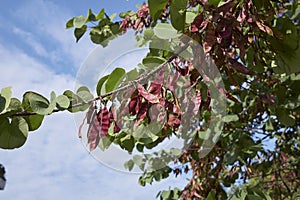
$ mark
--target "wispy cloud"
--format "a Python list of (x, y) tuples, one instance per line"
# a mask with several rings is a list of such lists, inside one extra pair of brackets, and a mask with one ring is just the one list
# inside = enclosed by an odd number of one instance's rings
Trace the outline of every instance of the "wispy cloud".
[(22, 38), (22, 40), (26, 42), (30, 47), (32, 47), (35, 52), (39, 55), (44, 57), (48, 57), (49, 56), (46, 50), (42, 45), (42, 44), (37, 41), (36, 38), (32, 33), (28, 32), (25, 31), (19, 28), (15, 27), (13, 29), (13, 33)]
[(37, 91), (45, 95), (49, 95), (52, 90), (56, 91), (59, 93), (63, 92), (63, 89), (74, 89), (74, 78), (69, 75), (57, 74), (46, 66), (46, 65), (40, 62), (36, 59), (23, 52), (22, 50), (15, 48), (9, 49), (1, 45), (0, 46), (0, 52), (1, 58), (0, 67), (2, 76), (1, 77), (0, 87), (13, 86), (13, 95), (17, 97), (21, 97), (24, 92), (28, 90), (32, 90)]
[(49, 56), (55, 65), (63, 64), (67, 66), (54, 66), (59, 67), (63, 70), (67, 71), (68, 69), (77, 70), (85, 58), (85, 56), (95, 47), (86, 36), (79, 43), (75, 43), (75, 40), (73, 36), (73, 30), (65, 30), (65, 24), (68, 19), (75, 15), (71, 10), (60, 6), (50, 1), (31, 0), (31, 1), (22, 2), (21, 6), (17, 7), (13, 12), (13, 21), (18, 23), (17, 28), (13, 27), (15, 33), (19, 34), (27, 40), (26, 43), (28, 44), (32, 43), (31, 47), (43, 56)]

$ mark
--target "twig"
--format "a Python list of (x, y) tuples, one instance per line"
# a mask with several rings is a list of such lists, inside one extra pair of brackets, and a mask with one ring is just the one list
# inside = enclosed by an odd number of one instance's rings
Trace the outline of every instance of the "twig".
[[(163, 68), (181, 53), (185, 50), (187, 49), (188, 45), (186, 44), (183, 46), (174, 54), (161, 64), (147, 73), (145, 74), (140, 75), (137, 79), (132, 81), (125, 85), (118, 88), (117, 89), (99, 96), (86, 102), (83, 102), (71, 105), (68, 109), (73, 108), (79, 107), (87, 104), (91, 104), (93, 102), (97, 100), (100, 100), (104, 98), (117, 93), (121, 91), (123, 91), (135, 85), (136, 83), (141, 82), (147, 79)], [(38, 113), (32, 112), (21, 111), (10, 116), (11, 117), (24, 116), (28, 116), (35, 115)], [(61, 111), (62, 110), (56, 109), (55, 108), (52, 112), (52, 113)]]

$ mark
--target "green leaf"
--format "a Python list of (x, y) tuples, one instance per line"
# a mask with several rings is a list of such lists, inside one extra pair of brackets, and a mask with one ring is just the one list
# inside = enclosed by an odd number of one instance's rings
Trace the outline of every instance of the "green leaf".
[(85, 33), (87, 29), (87, 27), (88, 26), (84, 25), (80, 28), (75, 28), (74, 30), (74, 34), (76, 38), (76, 42), (78, 42)]
[(140, 152), (143, 152), (144, 147), (145, 146), (139, 143), (136, 145), (136, 149)]
[(83, 102), (87, 103), (94, 98), (93, 94), (91, 94), (89, 89), (87, 87), (83, 86), (79, 87), (81, 88), (78, 88), (77, 92), (78, 98), (79, 96), (82, 101), (83, 99)]
[(208, 129), (204, 131), (198, 131), (198, 137), (204, 140), (208, 140), (211, 135), (211, 129)]
[(25, 116), (24, 118), (26, 121), (28, 125), (29, 131), (33, 131), (38, 129), (41, 125), (44, 118), (44, 115), (40, 115), (36, 114), (37, 115)]
[(271, 118), (269, 118), (266, 123), (265, 126), (265, 130), (270, 131), (274, 130), (273, 124), (272, 123)]
[(174, 191), (173, 199), (179, 199), (180, 197), (180, 193), (181, 195), (180, 189), (176, 188), (175, 187), (173, 191)]
[(147, 56), (149, 57), (145, 57), (142, 61), (142, 64), (148, 69), (152, 69), (165, 62), (166, 60), (163, 58), (156, 56)]
[(133, 160), (130, 160), (124, 163), (125, 170), (126, 169), (128, 169), (130, 171), (133, 169), (134, 165), (134, 164)]
[(101, 46), (106, 47), (108, 45), (109, 41), (109, 36), (104, 36), (101, 31), (97, 28), (95, 28), (93, 27), (90, 31), (90, 36), (91, 40), (93, 43), (103, 45)]
[(132, 152), (133, 148), (134, 148), (135, 142), (134, 138), (130, 135), (126, 135), (126, 136), (120, 139), (120, 143), (121, 141), (120, 145), (121, 147), (129, 152)]
[(8, 118), (1, 118), (0, 121), (0, 128), (1, 126), (0, 133), (0, 148), (7, 149), (12, 149), (21, 147), (26, 141), (28, 134), (28, 126), (24, 118), (19, 117), (13, 117), (10, 124)]
[(234, 115), (236, 114), (232, 115), (227, 115), (222, 118), (222, 121), (227, 123), (230, 122), (234, 121), (238, 121), (239, 119), (238, 115)]
[(186, 23), (191, 24), (194, 20), (197, 15), (195, 13), (191, 12), (186, 12)]
[(163, 10), (168, 2), (168, 0), (148, 0), (148, 2), (150, 13), (151, 16), (154, 21), (157, 21), (162, 13)]
[(87, 110), (89, 108), (90, 104), (86, 103), (88, 104), (81, 105), (83, 106), (79, 106), (68, 108), (68, 110), (69, 112), (74, 113)]
[(110, 17), (109, 15), (109, 19), (112, 21), (115, 19), (116, 15), (116, 13), (113, 13)]
[(256, 200), (263, 200), (265, 199), (261, 197), (256, 195), (249, 194), (248, 193), (246, 197), (247, 199)]
[(102, 20), (104, 18), (105, 14), (104, 8), (102, 8), (99, 12), (96, 17), (96, 20)]
[(39, 94), (34, 92), (26, 92), (23, 96), (23, 102), (22, 104), (25, 110), (28, 111), (32, 111), (42, 115), (45, 115), (47, 110), (49, 106), (49, 102), (46, 98)]
[(85, 91), (90, 92), (89, 88), (85, 86), (82, 86), (78, 88), (76, 92), (77, 93), (79, 93), (81, 91)]
[(102, 95), (101, 94), (101, 90), (104, 83), (107, 79), (108, 79), (109, 75), (107, 75), (103, 77), (98, 81), (96, 91), (98, 96)]
[(93, 97), (93, 96), (90, 92), (86, 91), (81, 91), (77, 93), (78, 96), (86, 103), (87, 103), (94, 98)]
[(134, 69), (126, 73), (126, 81), (130, 81), (134, 80), (138, 78), (139, 74), (137, 70), (138, 69)]
[(106, 93), (109, 92), (110, 92), (116, 89), (120, 84), (124, 77), (125, 73), (126, 73), (124, 69), (120, 68), (117, 68), (113, 70), (109, 76), (105, 84), (105, 89)]
[(159, 38), (162, 39), (171, 39), (177, 37), (177, 30), (175, 29), (174, 28), (171, 24), (164, 23), (160, 23), (155, 26), (153, 30), (155, 35)]
[(81, 102), (82, 102), (82, 101), (79, 96), (75, 94), (70, 90), (66, 90), (63, 94), (64, 95), (70, 100), (71, 104), (75, 104)]
[(243, 190), (239, 190), (241, 191), (236, 191), (234, 195), (231, 199), (232, 200), (245, 200), (247, 195), (247, 191)]
[(121, 33), (122, 33), (122, 29), (121, 29), (119, 24), (117, 22), (115, 23), (110, 25), (110, 29), (113, 35), (117, 35)]
[(39, 94), (32, 92), (28, 92), (24, 95), (28, 98), (30, 106), (33, 112), (34, 112), (41, 115), (46, 115), (51, 114), (56, 105), (56, 96), (54, 92), (51, 92), (50, 97), (51, 97), (51, 101), (49, 104), (49, 102), (46, 98)]
[(9, 105), (7, 109), (10, 111), (21, 111), (22, 109), (22, 105), (20, 101), (21, 100), (19, 100), (15, 98), (11, 98), (10, 104)]
[(186, 9), (188, 1), (186, 0), (174, 0), (171, 2), (170, 9), (170, 13), (171, 23), (176, 30), (181, 31), (182, 31), (183, 33), (185, 24), (186, 18)]
[(139, 155), (134, 155), (133, 158), (134, 163), (138, 166), (140, 166), (138, 167), (142, 170), (144, 170), (145, 162), (141, 156)]
[(49, 115), (50, 114), (51, 114), (54, 109), (55, 109), (56, 105), (56, 95), (54, 91), (53, 90), (50, 94), (50, 104), (48, 108)]
[(211, 4), (217, 6), (218, 6), (221, 1), (222, 0), (208, 0), (209, 4)]
[(211, 190), (206, 198), (206, 200), (215, 200), (215, 194), (216, 196), (215, 191), (212, 190), (212, 192)]
[(103, 151), (109, 148), (112, 142), (110, 138), (110, 136), (106, 136), (106, 137), (100, 139), (98, 146), (102, 151)]
[(3, 96), (0, 95), (0, 113), (1, 113), (5, 110), (6, 100)]
[(175, 156), (176, 157), (180, 156), (181, 154), (182, 156), (182, 150), (177, 148), (171, 148), (170, 151), (171, 155)]
[(171, 194), (171, 190), (166, 190), (168, 191), (162, 191), (161, 197), (164, 199), (170, 199)]
[(299, 61), (300, 53), (300, 39), (297, 33), (297, 30), (295, 26), (292, 21), (288, 18), (284, 16), (283, 17), (276, 19), (276, 27), (275, 27), (283, 36), (283, 38), (279, 39), (275, 38), (271, 38), (269, 39), (273, 47), (276, 51), (278, 55), (277, 57), (276, 55), (277, 61), (276, 65), (273, 64), (273, 67), (278, 69), (273, 71), (277, 72), (275, 73), (282, 74), (282, 73), (291, 74), (300, 71)]
[(70, 105), (70, 101), (68, 97), (64, 95), (61, 95), (57, 97), (56, 100), (57, 108), (61, 110), (63, 110), (67, 109)]
[(148, 125), (147, 127), (142, 124), (138, 126), (136, 130), (132, 133), (132, 136), (142, 144), (149, 144), (157, 140), (158, 138), (158, 136), (157, 136), (150, 131)]
[(0, 113), (1, 113), (6, 110), (6, 109), (9, 105), (11, 100), (12, 94), (11, 87), (4, 87), (6, 88), (2, 88), (0, 96)]
[(87, 18), (85, 16), (81, 15), (76, 17), (75, 16), (73, 23), (74, 27), (77, 28), (82, 28), (82, 27), (86, 22)]
[(144, 30), (144, 39), (147, 40), (151, 40), (154, 34), (154, 31), (152, 29), (148, 28)]
[(96, 17), (93, 13), (91, 9), (89, 9), (88, 12), (88, 17), (86, 22), (89, 21), (97, 21)]
[(140, 175), (138, 182), (141, 186), (145, 186), (146, 184), (146, 183), (143, 177), (141, 176)]
[[(9, 117), (14, 114), (18, 112), (20, 112), (24, 109), (22, 109), (22, 105), (20, 101), (19, 100), (15, 98), (11, 98), (10, 104), (9, 105), (4, 113), (0, 115), (2, 117)], [(1, 96), (0, 98), (1, 100)]]
[(69, 20), (66, 24), (66, 29), (68, 29), (74, 27), (74, 16), (73, 18)]
[[(68, 109), (69, 112), (73, 112), (72, 113), (86, 110), (89, 106), (89, 104), (88, 103), (81, 105), (83, 106), (79, 106), (73, 107), (73, 106), (77, 104), (84, 103), (84, 102), (79, 96), (75, 94), (71, 91), (70, 90), (66, 90), (63, 94), (63, 95), (67, 96), (70, 101), (70, 105), (71, 107), (69, 108)], [(86, 92), (88, 91), (84, 91), (82, 92)], [(82, 90), (84, 89), (79, 89)], [(83, 93), (82, 95), (84, 95)]]
[(279, 121), (285, 126), (293, 126), (296, 122), (296, 120), (294, 116), (289, 114), (289, 112), (285, 109), (280, 108), (282, 109), (277, 109), (276, 112), (276, 116), (277, 116)]
[(237, 150), (229, 152), (227, 152), (224, 156), (224, 161), (227, 163), (225, 164), (233, 165), (234, 163), (237, 159), (239, 151)]

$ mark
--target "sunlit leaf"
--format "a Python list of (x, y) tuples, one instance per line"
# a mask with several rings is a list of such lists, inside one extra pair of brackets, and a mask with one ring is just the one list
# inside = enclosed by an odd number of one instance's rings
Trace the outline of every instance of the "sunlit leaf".
[(146, 67), (148, 68), (146, 69), (152, 69), (156, 67), (160, 64), (164, 63), (165, 61), (165, 59), (157, 56), (149, 56), (145, 57), (142, 61), (142, 64)]
[(61, 110), (67, 109), (70, 105), (70, 102), (67, 96), (63, 95), (59, 95), (56, 99), (57, 107)]
[(107, 80), (105, 84), (105, 90), (106, 92), (110, 92), (117, 88), (120, 84), (124, 77), (125, 73), (126, 73), (124, 69), (120, 68), (117, 68), (113, 70), (107, 79)]
[(105, 12), (103, 8), (99, 11), (99, 12), (96, 17), (96, 20), (100, 20), (104, 18), (105, 14)]
[(160, 23), (155, 26), (153, 30), (155, 35), (159, 38), (162, 39), (171, 39), (177, 37), (177, 30), (175, 29), (174, 28), (171, 24), (164, 23)]
[(238, 115), (234, 115), (236, 114), (232, 115), (227, 115), (222, 118), (223, 123), (224, 122), (228, 122), (226, 123), (234, 121), (238, 121), (239, 119)]
[(86, 17), (82, 15), (75, 17), (73, 23), (74, 27), (76, 28), (80, 28), (84, 25), (86, 21)]
[(50, 104), (49, 100), (44, 97), (41, 95), (37, 93), (33, 92), (26, 92), (23, 97), (23, 105), (27, 105), (27, 102), (34, 113), (35, 111), (37, 114), (44, 115), (50, 114), (53, 111), (50, 109), (48, 109)]
[(98, 81), (96, 89), (97, 95), (100, 96), (101, 94), (102, 87), (106, 80), (108, 79), (109, 75), (107, 75), (103, 77)]
[(190, 24), (191, 23), (193, 22), (197, 15), (195, 13), (191, 12), (186, 12), (186, 23)]
[(11, 99), (12, 94), (11, 87), (5, 87), (7, 88), (3, 88), (1, 89), (0, 98), (0, 113), (1, 113), (9, 106)]

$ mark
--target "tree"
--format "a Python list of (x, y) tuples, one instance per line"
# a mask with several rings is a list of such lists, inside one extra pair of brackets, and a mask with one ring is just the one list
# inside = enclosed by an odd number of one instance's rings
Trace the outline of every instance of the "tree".
[[(87, 87), (82, 86), (75, 92), (68, 90), (58, 96), (52, 91), (50, 101), (39, 94), (29, 91), (24, 94), (22, 101), (11, 97), (11, 88), (3, 88), (0, 97), (0, 147), (7, 149), (18, 148), (24, 144), (29, 131), (38, 129), (46, 115), (65, 110), (72, 112), (86, 111), (86, 116), (79, 130), (79, 137), (86, 137), (91, 151), (98, 147), (104, 151), (109, 148), (112, 143), (129, 152), (141, 152), (123, 165), (130, 171), (136, 165), (144, 172), (138, 180), (142, 186), (166, 178), (171, 174), (192, 173), (191, 177), (185, 188), (176, 188), (159, 192), (157, 196), (161, 199), (254, 199), (291, 199), (300, 196), (299, 154), (300, 134), (300, 69), (298, 61), (300, 54), (299, 2), (284, 0), (246, 0), (242, 1), (230, 0), (225, 1), (215, 0), (149, 0), (134, 11), (119, 13), (121, 21), (114, 21), (114, 15), (110, 16), (103, 9), (96, 15), (89, 9), (87, 17), (83, 16), (74, 17), (67, 22), (66, 27), (73, 28), (77, 43), (87, 31), (93, 42), (105, 47), (112, 40), (130, 29), (135, 30), (138, 46), (149, 44), (149, 51), (138, 69), (127, 72), (119, 67), (98, 81), (96, 98)], [(151, 154), (145, 153), (172, 137), (179, 138), (183, 141), (183, 148), (162, 149)], [(87, 125), (86, 135), (82, 128)], [(267, 141), (272, 141), (272, 145), (267, 145)], [(156, 79), (149, 79), (155, 75)]]

